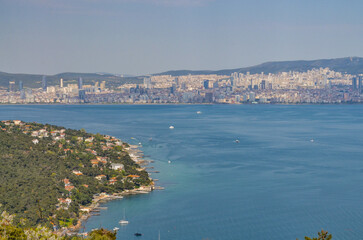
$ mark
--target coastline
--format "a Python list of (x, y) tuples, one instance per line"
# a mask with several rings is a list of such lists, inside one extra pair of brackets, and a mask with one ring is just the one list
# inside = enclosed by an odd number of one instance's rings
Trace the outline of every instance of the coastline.
[[(55, 232), (59, 235), (87, 235), (87, 232), (79, 233), (83, 225), (90, 217), (95, 216), (94, 212), (99, 211), (99, 209), (104, 209), (100, 205), (105, 203), (111, 201), (119, 199), (123, 199), (124, 196), (136, 195), (141, 194), (147, 194), (155, 190), (163, 190), (164, 188), (159, 186), (155, 186), (154, 180), (150, 176), (150, 178), (152, 181), (150, 185), (146, 186), (141, 186), (138, 188), (123, 191), (118, 193), (110, 194), (102, 193), (93, 196), (92, 202), (90, 206), (85, 206), (80, 208), (80, 215), (77, 224), (62, 231), (61, 229)], [(146, 171), (148, 164), (154, 162), (153, 160), (143, 160), (144, 155), (142, 151), (138, 149), (140, 147), (137, 145), (130, 145), (126, 150), (129, 155), (134, 162), (138, 164)], [(148, 172), (149, 176), (151, 174)]]

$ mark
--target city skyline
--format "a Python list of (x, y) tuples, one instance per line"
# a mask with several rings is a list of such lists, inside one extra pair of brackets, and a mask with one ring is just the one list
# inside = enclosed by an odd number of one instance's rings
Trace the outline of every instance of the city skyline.
[(201, 0), (197, 1), (185, 0), (168, 1), (164, 0), (91, 1), (79, 0), (74, 1), (34, 0), (0, 0), (0, 27), (3, 32), (0, 43), (0, 50), (2, 54), (0, 61), (0, 71), (19, 73), (55, 74), (62, 72), (104, 72), (139, 75), (181, 69), (206, 69), (211, 70), (251, 66), (269, 61), (301, 60), (355, 56), (363, 56), (363, 48), (360, 43), (363, 38), (361, 27), (363, 19), (359, 11), (363, 6), (361, 1), (320, 1), (288, 1), (284, 0), (272, 1), (263, 0), (255, 1), (237, 1)]

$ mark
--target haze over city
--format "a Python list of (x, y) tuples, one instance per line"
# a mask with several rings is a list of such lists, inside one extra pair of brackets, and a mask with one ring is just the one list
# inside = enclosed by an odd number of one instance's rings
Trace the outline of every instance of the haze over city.
[(212, 70), (250, 66), (268, 61), (331, 58), (351, 56), (363, 56), (363, 48), (361, 41), (363, 34), (362, 28), (363, 18), (361, 12), (363, 1), (313, 0), (302, 1), (292, 0), (223, 1), (219, 0), (107, 0), (103, 1), (93, 0), (0, 0), (0, 50), (1, 54), (0, 71), (19, 73), (55, 74), (61, 72), (99, 72), (124, 73), (136, 75), (160, 72), (175, 69), (208, 69)]

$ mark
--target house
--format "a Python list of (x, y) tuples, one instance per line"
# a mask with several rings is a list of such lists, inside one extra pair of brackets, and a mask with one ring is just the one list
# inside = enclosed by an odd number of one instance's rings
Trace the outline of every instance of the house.
[(94, 159), (90, 160), (90, 161), (92, 165), (92, 167), (98, 166), (99, 162), (97, 159)]
[(108, 158), (106, 157), (102, 157), (98, 156), (96, 157), (98, 161), (104, 164), (106, 164), (108, 162)]
[(80, 209), (80, 211), (89, 213), (91, 210), (91, 208), (87, 207), (80, 207), (79, 211)]
[(38, 144), (39, 142), (39, 140), (38, 139), (34, 139), (31, 141), (35, 144)]
[(129, 175), (126, 177), (134, 179), (137, 179), (141, 176), (135, 175)]
[(86, 138), (85, 141), (86, 142), (93, 142), (93, 139), (95, 138), (91, 137), (90, 138)]
[(119, 163), (112, 163), (111, 165), (111, 169), (116, 170), (124, 170), (124, 165)]
[(110, 186), (111, 185), (113, 185), (117, 182), (117, 178), (116, 177), (112, 177), (109, 181)]
[(21, 124), (21, 120), (15, 120), (13, 121), (15, 125), (20, 125)]
[(63, 178), (63, 181), (66, 187), (67, 186), (71, 185), (70, 181), (68, 180), (70, 179), (65, 178), (64, 180)]
[(83, 173), (77, 170), (73, 170), (73, 172), (72, 170), (73, 174), (77, 175), (78, 176), (84, 175), (83, 174)]
[(97, 175), (95, 178), (100, 181), (106, 178), (106, 175)]
[(59, 198), (58, 200), (60, 204), (63, 204), (70, 205), (72, 201), (70, 198), (63, 199), (65, 198)]
[(75, 188), (73, 187), (75, 186), (72, 186), (68, 185), (70, 186), (65, 186), (65, 190), (70, 191)]
[(33, 137), (35, 137), (39, 136), (39, 132), (37, 131), (33, 131), (31, 135)]

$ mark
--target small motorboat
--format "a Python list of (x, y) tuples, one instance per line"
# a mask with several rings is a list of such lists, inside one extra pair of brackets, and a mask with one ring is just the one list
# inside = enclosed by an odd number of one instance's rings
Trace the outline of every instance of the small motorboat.
[(199, 114), (203, 113), (200, 111), (195, 112), (198, 114)]
[(120, 228), (116, 227), (112, 229), (115, 231), (118, 231), (119, 229)]
[(138, 237), (141, 236), (142, 236), (142, 234), (137, 232), (138, 233), (133, 234)]
[(170, 164), (171, 162), (169, 159), (168, 163)]
[(120, 220), (119, 223), (121, 225), (125, 225), (129, 224), (129, 221), (125, 220)]
[(170, 126), (169, 129), (174, 129), (174, 126)]
[(241, 142), (237, 139), (234, 141), (237, 143)]

